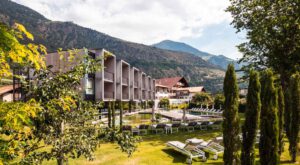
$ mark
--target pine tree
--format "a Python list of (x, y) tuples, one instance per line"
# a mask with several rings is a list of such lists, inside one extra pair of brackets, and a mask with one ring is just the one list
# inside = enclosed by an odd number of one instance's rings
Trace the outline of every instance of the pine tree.
[(115, 129), (115, 101), (113, 101), (111, 106), (112, 114), (112, 128)]
[(296, 162), (297, 150), (297, 145), (299, 138), (298, 139), (299, 129), (299, 123), (300, 117), (299, 119), (300, 107), (300, 75), (298, 74), (296, 74), (292, 76), (290, 84), (290, 90), (289, 90), (291, 98), (290, 103), (290, 116), (291, 114), (290, 130), (289, 143), (290, 141), (289, 150), (290, 154), (293, 162)]
[(108, 127), (111, 128), (111, 115), (112, 107), (112, 103), (110, 100), (108, 103)]
[(243, 137), (242, 146), (241, 160), (241, 164), (246, 165), (254, 165), (255, 163), (255, 155), (254, 146), (256, 138), (258, 125), (259, 125), (259, 116), (261, 108), (261, 102), (260, 97), (261, 87), (259, 79), (259, 75), (258, 72), (252, 70), (250, 73), (250, 77), (248, 90), (247, 99), (247, 106), (245, 114), (245, 123), (242, 128)]
[(122, 131), (123, 117), (123, 105), (121, 101), (120, 101), (119, 105), (120, 115), (120, 131)]
[(261, 79), (261, 100), (262, 104), (261, 111), (261, 115), (260, 119), (261, 119), (260, 127), (261, 133), (259, 146), (260, 162), (261, 164), (266, 165), (274, 165), (279, 164), (278, 144), (279, 134), (278, 114), (277, 95), (277, 91), (274, 86), (274, 82), (273, 73), (272, 71), (268, 69), (263, 72)]
[(283, 139), (284, 137), (284, 119), (285, 107), (284, 96), (283, 91), (281, 86), (279, 86), (278, 89), (278, 117), (279, 121), (278, 119), (279, 125), (279, 156), (282, 153), (284, 145)]
[(233, 64), (229, 64), (228, 67), (225, 77), (224, 82), (224, 92), (225, 100), (223, 116), (224, 117), (223, 128), (223, 138), (224, 146), (225, 148), (223, 157), (224, 163), (226, 165), (240, 164), (239, 163), (239, 158), (238, 154), (239, 148), (239, 127), (238, 106), (238, 98), (239, 100), (238, 92), (238, 88), (236, 76)]

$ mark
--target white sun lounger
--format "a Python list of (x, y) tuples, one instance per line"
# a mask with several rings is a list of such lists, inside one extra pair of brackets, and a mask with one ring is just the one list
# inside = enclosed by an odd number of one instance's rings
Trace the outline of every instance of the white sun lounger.
[(183, 142), (175, 141), (170, 141), (166, 143), (167, 146), (183, 154), (184, 156), (185, 154), (188, 158), (187, 157), (187, 162), (191, 164), (192, 163), (192, 159), (195, 158), (202, 158), (203, 161), (207, 161), (206, 160), (205, 152), (204, 152), (196, 147), (191, 148), (187, 148), (187, 144), (181, 143)]
[(197, 144), (197, 148), (201, 149), (207, 152), (214, 154), (213, 159), (217, 160), (218, 159), (218, 155), (224, 152), (224, 147), (214, 142), (210, 141), (207, 142), (205, 141), (203, 142), (198, 145)]

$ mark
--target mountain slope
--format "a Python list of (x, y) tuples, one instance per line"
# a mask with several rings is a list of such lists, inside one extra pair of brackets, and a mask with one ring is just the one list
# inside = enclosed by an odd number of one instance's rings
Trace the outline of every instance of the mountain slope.
[(212, 56), (211, 54), (204, 52), (201, 51), (191, 46), (181, 42), (177, 42), (169, 40), (164, 40), (160, 42), (152, 45), (153, 46), (157, 48), (159, 48), (163, 49), (176, 51), (188, 53), (193, 54), (199, 56), (203, 58)]
[(116, 54), (117, 58), (121, 58), (127, 61), (132, 65), (138, 67), (155, 78), (178, 76), (184, 76), (189, 80), (191, 85), (204, 85), (209, 90), (214, 91), (222, 89), (222, 84), (224, 75), (224, 71), (218, 67), (209, 63), (198, 57), (188, 53), (169, 51), (156, 48), (140, 44), (125, 41), (96, 31), (91, 29), (82, 27), (70, 22), (65, 22), (51, 21), (31, 9), (8, 0), (0, 0), (0, 6), (5, 6), (0, 8), (0, 21), (11, 24), (14, 22), (22, 23), (35, 37), (35, 42), (46, 46), (49, 52), (55, 51), (59, 48), (66, 49), (87, 47), (85, 48), (104, 48)]
[(180, 42), (173, 41), (169, 40), (165, 40), (151, 46), (167, 50), (171, 50), (181, 52), (190, 53), (200, 57), (210, 63), (220, 67), (224, 69), (226, 69), (228, 64), (230, 63), (234, 63), (236, 68), (238, 69), (241, 68), (241, 65), (240, 65), (234, 60), (224, 56), (225, 55), (215, 55), (205, 52), (199, 50), (187, 44)]

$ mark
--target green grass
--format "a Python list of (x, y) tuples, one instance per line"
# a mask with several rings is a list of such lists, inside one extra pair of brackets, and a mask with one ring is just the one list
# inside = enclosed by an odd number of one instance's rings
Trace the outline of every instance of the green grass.
[[(151, 135), (143, 136), (143, 141), (138, 144), (138, 148), (136, 152), (129, 158), (125, 153), (122, 153), (116, 144), (110, 143), (106, 143), (101, 145), (95, 153), (95, 161), (88, 161), (82, 158), (75, 160), (69, 159), (69, 164), (80, 165), (94, 165), (98, 164), (105, 165), (150, 165), (154, 164), (157, 165), (180, 164), (185, 164), (186, 157), (179, 153), (169, 148), (167, 148), (165, 144), (167, 141), (176, 140), (183, 142), (187, 139), (195, 137), (205, 139), (203, 140), (208, 140), (221, 134), (220, 132), (206, 131), (196, 131), (191, 133), (183, 132), (171, 134)], [(222, 164), (222, 156), (217, 160), (211, 160), (210, 157), (206, 163), (202, 162), (201, 159), (194, 159), (192, 164)], [(287, 144), (285, 151), (282, 155), (281, 160), (281, 164), (288, 165), (289, 155), (287, 151)], [(51, 165), (55, 164), (55, 160), (51, 161), (42, 163), (46, 165)], [(300, 156), (297, 158), (300, 159)], [(257, 157), (258, 160), (258, 154)]]

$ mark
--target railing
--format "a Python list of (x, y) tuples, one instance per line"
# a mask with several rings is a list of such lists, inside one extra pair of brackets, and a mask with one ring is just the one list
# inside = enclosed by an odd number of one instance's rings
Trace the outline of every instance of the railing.
[(109, 71), (104, 71), (104, 79), (112, 81), (114, 81), (114, 73), (108, 72)]
[(122, 99), (129, 99), (129, 94), (127, 93), (122, 93)]
[(114, 97), (114, 92), (105, 92), (104, 94), (104, 98), (109, 99), (113, 99)]
[(122, 77), (122, 84), (124, 85), (128, 85), (129, 83), (128, 84), (129, 80), (127, 77)]

